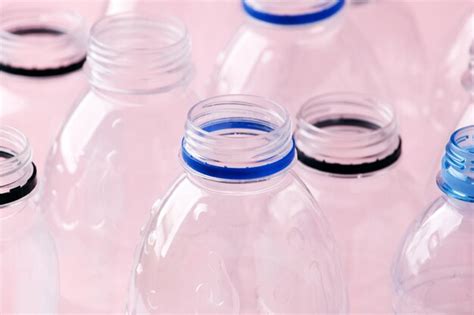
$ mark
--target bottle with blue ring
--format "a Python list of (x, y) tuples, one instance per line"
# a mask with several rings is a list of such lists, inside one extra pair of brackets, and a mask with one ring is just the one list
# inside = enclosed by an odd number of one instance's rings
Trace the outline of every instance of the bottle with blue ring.
[(238, 314), (245, 313), (259, 314), (280, 313), (344, 314), (346, 310), (346, 292), (340, 269), (338, 256), (332, 235), (324, 217), (307, 188), (291, 169), (296, 156), (289, 115), (283, 107), (265, 98), (246, 95), (230, 95), (211, 98), (196, 104), (188, 113), (180, 156), (185, 171), (171, 187), (167, 194), (154, 205), (152, 216), (146, 226), (133, 272), (127, 309), (129, 314), (204, 313)]
[(345, 0), (272, 1), (260, 0), (242, 0), (241, 8), (247, 17), (219, 56), (216, 67), (207, 90), (208, 96), (241, 93), (268, 97), (286, 106), (290, 113), (295, 116), (300, 105), (313, 95), (342, 90), (356, 92), (360, 92), (385, 98), (388, 93), (387, 85), (374, 54), (358, 30), (347, 15)]
[(400, 249), (394, 261), (393, 269), (394, 309), (397, 314), (408, 313), (439, 314), (469, 314), (474, 308), (473, 287), (474, 277), (474, 124), (457, 130), (452, 135), (446, 147), (437, 181), (438, 186), (443, 194), (414, 222), (401, 243)]

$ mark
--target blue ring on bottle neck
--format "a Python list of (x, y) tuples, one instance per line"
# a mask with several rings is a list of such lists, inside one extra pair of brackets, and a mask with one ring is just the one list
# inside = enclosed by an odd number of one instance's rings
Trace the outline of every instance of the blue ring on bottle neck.
[[(292, 139), (292, 146), (290, 150), (285, 156), (278, 160), (268, 164), (253, 167), (237, 168), (213, 165), (193, 157), (185, 148), (185, 140), (183, 137), (181, 151), (183, 161), (193, 170), (201, 174), (218, 179), (242, 181), (256, 180), (266, 178), (282, 171), (290, 166), (293, 162), (296, 156), (295, 143)], [(272, 127), (265, 123), (257, 120), (244, 120), (246, 119), (233, 120), (225, 119), (227, 120), (214, 121), (203, 126), (202, 129), (208, 132), (212, 132), (229, 129), (243, 129), (270, 132), (274, 130)]]
[(343, 7), (345, 3), (345, 0), (337, 0), (333, 5), (326, 8), (320, 11), (305, 14), (293, 15), (283, 15), (273, 14), (256, 10), (249, 5), (246, 0), (242, 0), (242, 4), (245, 12), (254, 18), (263, 21), (274, 24), (285, 25), (299, 25), (312, 23), (320, 21), (328, 18), (334, 15), (340, 11)]
[(445, 154), (442, 160), (441, 169), (437, 179), (437, 183), (440, 189), (448, 196), (467, 202), (474, 202), (474, 176), (471, 175), (474, 174), (474, 146), (470, 147), (462, 147), (460, 144), (464, 141), (474, 141), (474, 124), (457, 130), (452, 135), (449, 142), (446, 146)]

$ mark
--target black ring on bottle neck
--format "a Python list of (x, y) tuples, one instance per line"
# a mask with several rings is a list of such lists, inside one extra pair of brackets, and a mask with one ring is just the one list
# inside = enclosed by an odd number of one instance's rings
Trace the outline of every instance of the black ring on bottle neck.
[[(37, 184), (37, 170), (35, 165), (32, 161), (33, 170), (32, 174), (25, 184), (21, 186), (15, 187), (5, 193), (0, 193), (0, 205), (4, 205), (21, 199), (26, 196), (34, 190)], [(0, 157), (5, 158), (10, 158), (14, 156), (8, 152), (0, 151)]]
[[(297, 147), (296, 148), (298, 160), (305, 165), (316, 170), (328, 173), (342, 175), (355, 175), (372, 173), (390, 166), (396, 162), (400, 157), (402, 153), (402, 140), (399, 136), (399, 144), (394, 152), (382, 159), (378, 159), (372, 162), (357, 164), (349, 164), (331, 163), (321, 160), (316, 159), (307, 155)], [(323, 128), (335, 126), (352, 126), (359, 127), (371, 130), (375, 130), (381, 128), (376, 124), (365, 120), (349, 118), (339, 118), (335, 119), (328, 119), (314, 123), (314, 127)]]
[(311, 168), (324, 172), (333, 174), (344, 175), (352, 175), (365, 174), (375, 172), (385, 168), (393, 164), (400, 158), (402, 151), (402, 140), (399, 136), (399, 144), (397, 148), (393, 153), (382, 159), (378, 159), (373, 162), (357, 164), (349, 164), (329, 163), (325, 161), (321, 161), (313, 158), (305, 154), (297, 148), (297, 156), (299, 161), (305, 165)]
[[(82, 68), (86, 60), (86, 55), (80, 59), (79, 60), (68, 65), (54, 68), (46, 68), (42, 69), (32, 68), (26, 68), (18, 67), (10, 65), (4, 63), (0, 63), (0, 71), (15, 75), (25, 76), (30, 77), (47, 77), (63, 75), (79, 70)], [(26, 35), (38, 34), (53, 35), (60, 35), (64, 34), (62, 31), (54, 29), (48, 28), (34, 27), (29, 28), (24, 28), (12, 30), (9, 32), (12, 34), (21, 36)]]

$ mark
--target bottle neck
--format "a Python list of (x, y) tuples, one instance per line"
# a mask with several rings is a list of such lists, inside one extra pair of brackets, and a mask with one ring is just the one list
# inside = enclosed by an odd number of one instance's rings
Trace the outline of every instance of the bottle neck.
[(10, 127), (4, 126), (0, 128), (0, 212), (2, 216), (9, 211), (5, 209), (29, 197), (35, 188), (37, 183), (36, 174), (36, 169), (31, 160), (31, 150), (28, 142), (25, 136), (15, 129)]
[(305, 166), (330, 175), (348, 177), (369, 175), (387, 168), (395, 164), (401, 156), (401, 141), (394, 112), (390, 106), (366, 96), (349, 93), (343, 94), (329, 94), (313, 98), (303, 106), (297, 116), (297, 127), (295, 133), (295, 138), (299, 161)]
[(299, 25), (315, 23), (325, 20), (337, 14), (344, 6), (345, 0), (318, 0), (296, 1), (279, 1), (257, 0), (242, 0), (242, 4), (244, 9), (248, 15), (258, 20), (273, 24), (284, 25)]
[(193, 70), (191, 59), (191, 45), (186, 28), (181, 22), (172, 18), (150, 18), (133, 14), (122, 14), (104, 18), (93, 27), (88, 50), (88, 60), (86, 64), (86, 70), (91, 86), (95, 89), (110, 96), (117, 95), (148, 94), (165, 93), (189, 82), (192, 76)]
[(453, 133), (448, 144), (447, 143), (445, 154), (442, 160), (441, 169), (437, 179), (437, 183), (440, 189), (447, 195), (452, 198), (467, 202), (474, 203), (474, 124), (460, 129)]
[(86, 57), (86, 44), (87, 32), (82, 18), (73, 12), (38, 9), (8, 9), (2, 10), (2, 18), (0, 22), (0, 71), (12, 74), (31, 77), (48, 77), (67, 74), (81, 69)]
[(213, 98), (200, 102), (190, 110), (186, 124), (181, 153), (184, 165), (188, 172), (206, 179), (219, 182), (240, 183), (262, 181), (287, 171), (293, 162), (295, 154), (294, 145), (291, 135), (291, 122), (285, 109), (269, 100), (259, 97), (244, 95), (227, 95)]

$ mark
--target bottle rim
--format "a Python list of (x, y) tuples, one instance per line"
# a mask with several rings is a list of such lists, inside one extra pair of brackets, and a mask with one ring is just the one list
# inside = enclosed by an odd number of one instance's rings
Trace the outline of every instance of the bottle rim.
[[(284, 25), (300, 25), (312, 23), (324, 20), (331, 17), (339, 12), (345, 6), (345, 0), (327, 0), (323, 1), (318, 5), (314, 3), (310, 4), (304, 7), (299, 7), (297, 12), (289, 14), (285, 13), (273, 13), (274, 9), (281, 9), (275, 1), (267, 1), (264, 6), (258, 1), (242, 0), (242, 5), (245, 12), (250, 16), (258, 20), (273, 24)], [(270, 6), (265, 9), (265, 5)], [(250, 3), (252, 2), (258, 2), (256, 3)]]
[(345, 176), (368, 175), (389, 167), (395, 164), (400, 158), (402, 154), (402, 140), (398, 132), (398, 126), (395, 113), (392, 107), (386, 103), (366, 95), (347, 92), (334, 92), (325, 94), (311, 98), (301, 107), (297, 115), (297, 126), (294, 137), (299, 161), (305, 166), (324, 173), (339, 176)]
[[(186, 84), (191, 78), (193, 68), (191, 58), (191, 41), (185, 24), (180, 20), (174, 17), (157, 15), (143, 15), (135, 13), (121, 13), (104, 17), (93, 26), (88, 48), (88, 58), (85, 68), (92, 86), (101, 90), (115, 93), (134, 94), (146, 94), (166, 92), (172, 89), (178, 84)], [(139, 33), (148, 41), (138, 40), (135, 35)], [(122, 41), (116, 41), (119, 37)]]
[(474, 125), (470, 125), (456, 130), (451, 136), (445, 150), (445, 154), (441, 163), (441, 170), (437, 178), (437, 185), (446, 195), (462, 201), (470, 202), (474, 202)]
[[(37, 172), (35, 164), (32, 161), (32, 156), (30, 146), (27, 137), (16, 129), (8, 126), (0, 126), (0, 177), (3, 181), (4, 177), (7, 181), (2, 183), (0, 195), (0, 206), (2, 206), (21, 199), (34, 190), (37, 184)], [(26, 174), (26, 180), (22, 180)]]
[(193, 106), (188, 114), (185, 135), (182, 140), (181, 157), (186, 169), (209, 179), (238, 182), (262, 180), (280, 173), (288, 168), (293, 162), (295, 158), (295, 145), (291, 135), (291, 121), (285, 108), (267, 98), (249, 95), (225, 95), (211, 98), (200, 102)]
[[(87, 33), (84, 20), (76, 12), (67, 10), (50, 10), (38, 7), (26, 8), (8, 7), (3, 12), (3, 18), (0, 24), (0, 44), (2, 48), (0, 55), (0, 71), (16, 75), (32, 77), (49, 77), (67, 74), (81, 69), (86, 59), (86, 39)], [(40, 42), (29, 39), (28, 35), (42, 35), (48, 39)], [(37, 52), (44, 52), (45, 57), (40, 60), (34, 57)]]

